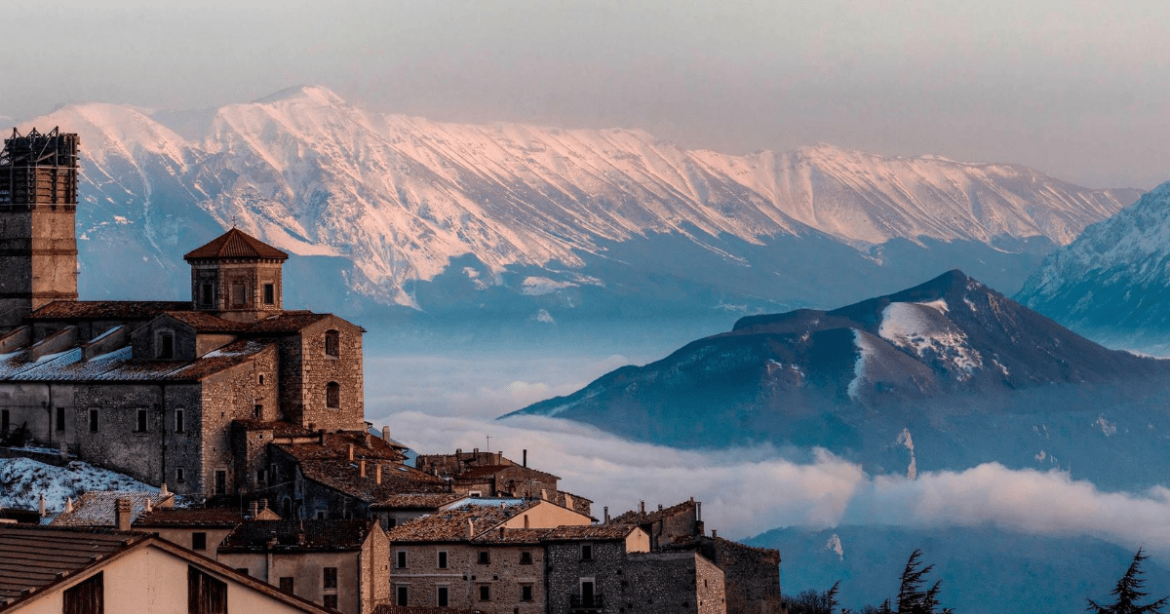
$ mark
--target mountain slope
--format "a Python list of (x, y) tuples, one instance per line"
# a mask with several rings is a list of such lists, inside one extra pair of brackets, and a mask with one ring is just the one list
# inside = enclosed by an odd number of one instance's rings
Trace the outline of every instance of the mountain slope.
[[(548, 415), (583, 422), (626, 436), (671, 445), (714, 447), (767, 441), (776, 445), (821, 446), (861, 462), (874, 472), (963, 468), (994, 460), (1012, 467), (1061, 467), (1090, 473), (1111, 483), (1156, 481), (1170, 455), (1164, 447), (1170, 419), (1161, 408), (1170, 376), (1170, 363), (1105, 349), (1065, 329), (955, 270), (914, 288), (831, 311), (800, 310), (783, 314), (742, 318), (730, 332), (695, 341), (662, 360), (642, 367), (627, 366), (604, 376), (572, 395), (543, 401), (509, 415)], [(1094, 458), (1087, 466), (1074, 460)]]
[[(842, 260), (842, 268), (859, 269), (869, 291), (903, 281), (896, 267), (929, 251), (944, 257), (943, 265), (984, 267), (979, 271), (1015, 285), (1040, 256), (1137, 197), (1135, 191), (1088, 190), (1019, 166), (959, 163), (935, 158), (887, 158), (823, 146), (737, 156), (682, 149), (637, 130), (566, 130), (517, 125), (459, 125), (371, 112), (349, 105), (327, 89), (308, 87), (289, 90), (252, 103), (231, 105), (205, 113), (143, 112), (132, 108), (98, 104), (72, 105), (21, 126), (56, 126), (81, 132), (85, 151), (80, 230), (88, 237), (82, 254), (104, 253), (98, 245), (112, 242), (125, 247), (126, 274), (93, 270), (82, 278), (83, 293), (122, 292), (149, 267), (163, 273), (182, 268), (176, 243), (193, 244), (234, 223), (282, 249), (312, 258), (302, 273), (311, 281), (340, 283), (351, 298), (435, 310), (461, 301), (471, 304), (516, 302), (523, 313), (551, 305), (563, 310), (598, 304), (604, 312), (619, 295), (661, 305), (660, 292), (642, 291), (639, 285), (654, 277), (710, 297), (703, 308), (738, 302), (748, 310), (839, 299), (840, 292), (815, 297), (801, 288), (818, 285), (819, 271), (773, 273), (777, 252), (813, 247), (808, 259)], [(678, 265), (669, 254), (693, 245), (691, 260)], [(182, 282), (155, 291), (182, 291)], [(477, 295), (495, 288), (500, 296)]]
[(1170, 299), (1170, 182), (1141, 197), (1137, 203), (1106, 220), (1088, 227), (1077, 240), (1047, 257), (1038, 271), (1029, 278), (1017, 297), (1021, 302), (1073, 328), (1093, 335), (1141, 346), (1153, 343), (1165, 344), (1170, 338), (1170, 315), (1164, 307)]

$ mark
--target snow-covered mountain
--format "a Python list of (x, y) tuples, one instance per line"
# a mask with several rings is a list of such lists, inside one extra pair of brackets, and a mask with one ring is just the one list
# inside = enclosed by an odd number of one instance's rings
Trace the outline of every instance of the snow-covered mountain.
[[(291, 253), (308, 257), (292, 275), (339, 292), (308, 292), (305, 299), (329, 297), (434, 310), (462, 302), (476, 307), (519, 300), (518, 310), (592, 308), (607, 311), (615, 298), (661, 306), (671, 292), (699, 298), (698, 309), (737, 304), (748, 309), (821, 303), (839, 298), (843, 290), (826, 290), (818, 261), (858, 276), (849, 292), (884, 289), (925, 268), (963, 266), (996, 282), (1018, 285), (1040, 256), (1137, 198), (1134, 190), (1090, 190), (1014, 165), (960, 163), (933, 157), (889, 158), (823, 146), (736, 156), (683, 149), (638, 130), (567, 130), (508, 124), (462, 125), (370, 112), (347, 103), (324, 88), (302, 86), (257, 101), (201, 112), (158, 112), (107, 104), (72, 105), (20, 126), (57, 127), (82, 134), (85, 180), (79, 227), (83, 257), (82, 295), (182, 295), (186, 285), (179, 274), (169, 286), (135, 287), (149, 274), (182, 272), (181, 253), (234, 224)], [(99, 267), (89, 256), (111, 257)]]
[(1093, 336), (1133, 347), (1166, 346), (1170, 340), (1170, 312), (1165, 307), (1170, 299), (1170, 183), (1166, 183), (1141, 198), (1138, 202), (1105, 221), (1089, 226), (1077, 240), (1047, 257), (1038, 271), (1030, 277), (1017, 297), (1021, 302), (1072, 328)]
[(1170, 417), (1162, 409), (1167, 401), (1170, 363), (1100, 347), (955, 270), (917, 287), (830, 311), (799, 310), (783, 314), (745, 317), (731, 331), (692, 342), (662, 360), (641, 367), (629, 366), (613, 371), (571, 395), (540, 402), (508, 415), (546, 415), (582, 422), (634, 439), (669, 445), (712, 448), (768, 442), (780, 447), (823, 447), (862, 464), (873, 473), (963, 469), (994, 461), (1015, 468), (1063, 468), (1106, 485), (1160, 484), (1170, 456), (1164, 442), (1170, 430)]

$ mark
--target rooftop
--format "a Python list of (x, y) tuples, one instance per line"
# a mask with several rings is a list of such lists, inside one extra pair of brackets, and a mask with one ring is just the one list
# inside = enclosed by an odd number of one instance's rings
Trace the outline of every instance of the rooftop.
[(133, 523), (133, 527), (186, 527), (190, 526), (227, 528), (236, 526), (244, 522), (244, 514), (236, 508), (216, 507), (208, 508), (165, 508), (155, 509), (148, 513), (143, 514)]
[(288, 254), (264, 243), (234, 227), (224, 234), (208, 243), (186, 254), (184, 259), (189, 261), (193, 260), (254, 259), (271, 259), (284, 260), (288, 259)]
[(551, 530), (543, 536), (544, 541), (612, 541), (625, 540), (631, 532), (639, 528), (631, 525), (611, 525), (563, 526)]
[(52, 527), (0, 524), (0, 611), (31, 589), (39, 590), (65, 580), (115, 554), (149, 538), (148, 534), (97, 529), (86, 530)]
[[(385, 461), (368, 461), (366, 467), (366, 477), (361, 477), (359, 460), (350, 461), (344, 460), (300, 460), (300, 468), (305, 478), (366, 502), (384, 501), (397, 494), (429, 492), (437, 493), (446, 491), (447, 485), (444, 480), (398, 463)], [(377, 465), (382, 466), (382, 482), (378, 484), (376, 478)]]
[(119, 381), (145, 382), (156, 381), (198, 381), (208, 376), (249, 361), (272, 343), (264, 340), (236, 341), (193, 361), (132, 361), (132, 350), (129, 346), (83, 361), (83, 349), (78, 346), (57, 353), (46, 355), (35, 361), (27, 361), (27, 352), (19, 351), (0, 355), (0, 381), (40, 381), (44, 382)]
[(437, 509), (459, 499), (459, 495), (448, 493), (409, 493), (393, 495), (371, 506), (378, 509)]
[(391, 542), (455, 542), (468, 541), (484, 532), (495, 528), (504, 521), (537, 505), (540, 501), (527, 501), (517, 505), (467, 505), (418, 518), (397, 526), (387, 532)]
[(28, 320), (98, 320), (107, 319), (114, 320), (135, 319), (148, 320), (167, 312), (189, 311), (193, 308), (190, 301), (55, 301), (38, 309), (28, 316)]
[(247, 522), (238, 526), (227, 536), (219, 547), (218, 552), (267, 552), (272, 541), (271, 549), (275, 552), (344, 551), (360, 550), (372, 530), (380, 530), (375, 520), (281, 520)]
[(696, 503), (692, 500), (662, 509), (644, 513), (635, 510), (626, 512), (612, 519), (610, 524), (635, 524), (640, 525), (658, 522), (660, 520), (668, 518), (696, 507)]
[(169, 502), (174, 498), (172, 493), (163, 494), (154, 492), (89, 491), (80, 496), (71, 511), (62, 512), (53, 521), (51, 525), (61, 527), (114, 527), (116, 503), (117, 499), (128, 498), (131, 502), (131, 520), (136, 519), (144, 512), (148, 501), (152, 508)]
[(360, 432), (346, 431), (325, 434), (323, 441), (297, 443), (280, 445), (282, 449), (298, 460), (349, 460), (349, 445), (353, 446), (355, 461), (360, 459), (371, 460), (387, 460), (396, 462), (406, 459), (404, 455), (380, 437)]

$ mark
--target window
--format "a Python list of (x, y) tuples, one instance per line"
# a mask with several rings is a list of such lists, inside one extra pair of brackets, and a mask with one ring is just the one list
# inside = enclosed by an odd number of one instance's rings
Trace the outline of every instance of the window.
[(326, 589), (338, 589), (338, 579), (337, 568), (331, 567), (326, 567), (323, 571), (323, 587)]
[(262, 373), (258, 375), (258, 382), (261, 386), (265, 384), (265, 374)]
[(204, 532), (192, 532), (192, 550), (197, 551), (202, 551), (207, 549), (207, 534)]
[(90, 578), (64, 591), (62, 614), (104, 614), (104, 586), (103, 573), (99, 572)]
[(169, 360), (174, 358), (174, 336), (173, 332), (167, 331), (162, 331), (158, 333), (158, 341), (156, 355), (157, 358), (163, 360)]
[(10, 425), (10, 411), (6, 409), (4, 410), (0, 410), (0, 433), (7, 433), (9, 429)]
[(490, 553), (487, 551), (479, 551), (478, 553), (477, 564), (490, 564)]
[(396, 527), (397, 525), (397, 519), (395, 518), (388, 518), (386, 523), (387, 525), (386, 529), (388, 530)]
[(533, 595), (533, 585), (529, 584), (521, 585), (521, 601), (526, 602), (530, 602), (534, 600)]
[(490, 585), (482, 584), (484, 585), (479, 585), (479, 601), (490, 601)]
[(183, 409), (177, 409), (175, 413), (175, 433), (185, 433), (185, 413)]
[(437, 568), (442, 569), (448, 569), (448, 553), (445, 551), (439, 551), (437, 554)]
[(206, 307), (210, 307), (214, 305), (214, 285), (209, 282), (205, 282), (201, 285), (200, 304)]
[(238, 307), (246, 306), (246, 286), (242, 283), (232, 283), (231, 292), (232, 305)]
[(147, 410), (141, 408), (137, 410), (136, 432), (142, 433), (147, 431)]
[(65, 431), (65, 407), (56, 407), (56, 431)]
[(581, 561), (589, 561), (593, 560), (593, 553), (592, 544), (588, 543), (583, 543), (581, 546)]
[(263, 485), (265, 483), (266, 471), (263, 469), (259, 469), (257, 472), (257, 484)]
[(89, 432), (98, 432), (98, 409), (90, 409), (89, 416)]
[(582, 578), (580, 582), (580, 594), (582, 607), (591, 608), (599, 604), (595, 604), (595, 589), (594, 578)]
[(326, 407), (335, 409), (340, 407), (340, 385), (335, 382), (329, 382), (326, 387)]
[(275, 284), (271, 283), (267, 283), (263, 285), (264, 300), (264, 304), (269, 305), (275, 305)]
[(445, 586), (439, 586), (437, 589), (437, 607), (449, 607), (449, 587)]
[(520, 564), (529, 565), (533, 563), (532, 555), (530, 551), (522, 551), (520, 555)]
[(217, 470), (215, 473), (215, 495), (226, 495), (226, 471), (222, 470)]
[(396, 589), (396, 605), (404, 607), (408, 605), (408, 587), (403, 585), (399, 585), (395, 587)]
[(339, 332), (335, 330), (330, 330), (325, 333), (325, 355), (331, 357), (339, 357), (339, 347), (340, 343), (339, 336)]
[(286, 593), (293, 594), (294, 592), (294, 577), (279, 577), (279, 587), (281, 591)]
[(328, 595), (323, 595), (323, 606), (328, 609), (337, 610), (338, 608), (338, 596), (335, 594)]
[(227, 584), (192, 566), (188, 566), (188, 614), (227, 614)]
[(316, 513), (316, 516), (318, 520), (323, 520), (327, 519), (327, 512), (322, 510), (318, 510)]
[(400, 569), (407, 568), (408, 559), (406, 550), (398, 550), (396, 554), (396, 567)]
[(255, 404), (254, 407), (254, 418), (258, 420), (262, 419), (263, 415), (263, 404)]
[(185, 473), (183, 468), (176, 468), (176, 483), (185, 483)]

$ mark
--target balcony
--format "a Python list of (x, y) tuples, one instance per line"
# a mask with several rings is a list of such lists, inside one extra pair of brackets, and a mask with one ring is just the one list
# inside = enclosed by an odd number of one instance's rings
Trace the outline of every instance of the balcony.
[(604, 611), (604, 603), (603, 596), (598, 594), (588, 595), (582, 595), (576, 594), (570, 596), (570, 603), (569, 614), (596, 614)]

